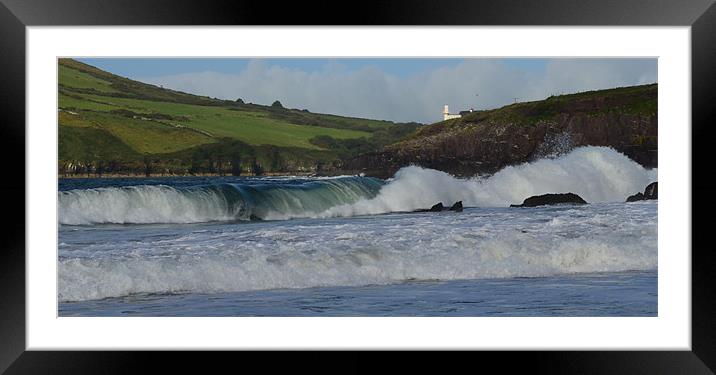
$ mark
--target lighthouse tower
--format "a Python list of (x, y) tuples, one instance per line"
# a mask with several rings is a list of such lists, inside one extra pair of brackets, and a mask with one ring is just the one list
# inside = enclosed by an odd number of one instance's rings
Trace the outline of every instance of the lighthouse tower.
[(455, 118), (459, 118), (462, 116), (459, 114), (450, 114), (449, 111), (449, 107), (446, 103), (444, 106), (443, 115), (444, 120), (447, 120)]

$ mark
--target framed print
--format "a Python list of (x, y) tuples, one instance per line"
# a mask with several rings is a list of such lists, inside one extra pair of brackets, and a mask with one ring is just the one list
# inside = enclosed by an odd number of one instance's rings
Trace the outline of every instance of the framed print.
[(702, 242), (709, 203), (691, 200), (709, 186), (697, 171), (708, 170), (706, 150), (713, 99), (716, 9), (711, 1), (602, 4), (546, 1), (537, 4), (472, 2), (375, 4), (335, 17), (333, 6), (289, 5), (279, 12), (251, 2), (197, 4), (188, 2), (108, 3), (3, 0), (0, 16), (3, 57), (2, 117), (5, 139), (7, 222), (2, 265), (2, 346), (0, 369), (13, 373), (36, 372), (69, 365), (72, 373), (124, 368), (135, 350), (436, 349), (507, 351), (555, 372), (632, 373), (711, 373), (714, 365), (712, 254)]

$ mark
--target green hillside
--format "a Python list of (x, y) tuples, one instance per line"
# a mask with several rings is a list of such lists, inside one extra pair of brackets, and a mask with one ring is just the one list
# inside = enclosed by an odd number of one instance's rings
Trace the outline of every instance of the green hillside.
[(342, 157), (356, 155), (361, 152), (376, 150), (385, 145), (399, 140), (416, 130), (418, 124), (396, 124), (392, 122), (312, 113), (305, 110), (283, 108), (280, 104), (265, 106), (188, 94), (124, 78), (71, 59), (58, 59), (60, 147), (59, 151), (60, 171), (64, 175), (96, 173), (169, 173), (173, 174), (247, 172), (303, 172), (334, 164)]
[(478, 124), (508, 124), (516, 126), (534, 126), (538, 124), (554, 122), (559, 116), (578, 114), (593, 118), (608, 115), (656, 116), (657, 110), (657, 100), (658, 84), (653, 84), (642, 85), (589, 91), (549, 97), (543, 100), (517, 103), (494, 109), (484, 110), (468, 113), (459, 118), (438, 122), (422, 128), (392, 147), (399, 147), (410, 144), (421, 144), (429, 137), (437, 135), (443, 137), (450, 135), (463, 136), (462, 132), (473, 129)]

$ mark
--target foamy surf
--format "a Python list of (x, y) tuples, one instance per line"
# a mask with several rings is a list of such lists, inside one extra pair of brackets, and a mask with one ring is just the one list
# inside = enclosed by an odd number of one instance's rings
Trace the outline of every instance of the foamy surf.
[(341, 177), (300, 182), (272, 183), (264, 186), (244, 185), (238, 183), (188, 188), (177, 188), (166, 186), (115, 187), (64, 191), (59, 193), (59, 222), (64, 225), (176, 223), (196, 223), (212, 221), (247, 220), (254, 218), (269, 220), (300, 218), (344, 217), (410, 211), (429, 207), (439, 201), (449, 205), (458, 200), (471, 207), (502, 207), (521, 202), (529, 196), (548, 193), (574, 192), (589, 202), (623, 202), (626, 197), (644, 189), (649, 183), (657, 180), (657, 170), (646, 169), (610, 147), (590, 147), (577, 148), (564, 156), (508, 167), (487, 178), (459, 179), (443, 172), (414, 166), (402, 168), (388, 182), (366, 177)]
[(487, 178), (458, 179), (444, 172), (412, 166), (400, 169), (391, 181), (383, 187), (375, 198), (361, 200), (355, 203), (333, 207), (319, 215), (323, 217), (364, 215), (414, 210), (429, 207), (438, 202), (449, 204), (458, 201), (469, 207), (504, 207), (521, 202), (527, 197), (549, 193), (574, 192), (590, 203), (611, 202), (623, 202), (628, 196), (644, 189), (649, 183), (657, 180), (657, 170), (644, 168), (624, 155), (610, 148), (589, 146), (576, 149), (566, 155), (508, 167)]
[[(90, 244), (81, 239), (86, 234), (97, 238), (96, 230), (73, 231), (65, 234), (63, 241), (71, 244), (61, 248), (59, 264), (59, 301), (79, 301), (123, 296), (140, 293), (210, 293), (290, 288), (389, 284), (417, 280), (450, 280), (548, 276), (563, 274), (657, 269), (657, 238), (656, 201), (635, 205), (619, 203), (597, 204), (579, 207), (543, 208), (520, 210), (505, 208), (468, 209), (460, 214), (427, 215), (423, 214), (383, 215), (364, 220), (346, 218), (268, 222), (248, 226), (225, 224), (198, 230), (174, 232), (170, 230), (137, 227), (119, 237), (116, 232), (108, 233), (113, 238), (111, 242), (100, 240)], [(166, 235), (157, 240), (156, 232)]]

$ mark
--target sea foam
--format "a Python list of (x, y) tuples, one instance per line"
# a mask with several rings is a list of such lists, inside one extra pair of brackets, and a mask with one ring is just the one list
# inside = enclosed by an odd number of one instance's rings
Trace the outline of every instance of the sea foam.
[(369, 220), (349, 218), (263, 222), (247, 225), (220, 224), (181, 231), (140, 227), (124, 231), (122, 237), (108, 229), (115, 239), (110, 242), (87, 240), (98, 236), (98, 230), (86, 229), (59, 234), (68, 245), (61, 249), (58, 267), (58, 296), (61, 301), (89, 300), (143, 293), (212, 293), (271, 289), (386, 284), (420, 280), (448, 280), (544, 276), (574, 273), (637, 270), (654, 270), (657, 266), (657, 236), (656, 201), (635, 204), (604, 203), (575, 207), (548, 207), (531, 209), (489, 208), (468, 208), (462, 213), (378, 215)]
[(574, 192), (589, 202), (623, 202), (627, 196), (643, 190), (646, 185), (657, 180), (657, 170), (644, 168), (624, 155), (610, 148), (589, 146), (576, 149), (568, 154), (505, 168), (490, 177), (460, 179), (443, 172), (414, 166), (402, 168), (387, 182), (367, 177), (343, 177), (298, 183), (294, 182), (268, 184), (264, 186), (252, 186), (239, 183), (178, 189), (170, 186), (139, 186), (73, 190), (59, 192), (59, 222), (66, 225), (86, 225), (108, 223), (193, 223), (215, 221), (260, 219), (271, 220), (307, 218), (341, 217), (410, 211), (429, 207), (438, 202), (448, 205), (460, 200), (467, 207), (502, 207), (521, 202), (529, 196), (550, 193)]

